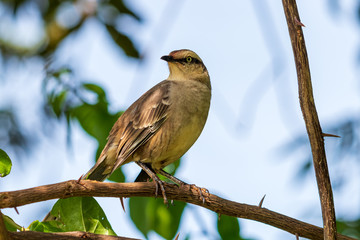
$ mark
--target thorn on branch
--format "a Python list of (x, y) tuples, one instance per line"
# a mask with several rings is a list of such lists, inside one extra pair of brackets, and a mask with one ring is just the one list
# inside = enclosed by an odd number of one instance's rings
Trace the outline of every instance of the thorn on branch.
[(264, 194), (264, 195), (260, 201), (258, 207), (261, 208), (262, 208), (262, 205), (266, 196), (266, 194)]
[(76, 181), (76, 184), (78, 184), (83, 187), (83, 188), (88, 189), (81, 181), (82, 180), (84, 179), (82, 179), (83, 175), (79, 176), (81, 177)]
[(122, 207), (124, 212), (126, 213), (123, 200), (123, 197), (118, 198), (120, 199), (121, 205)]
[(329, 137), (342, 138), (340, 136), (332, 134), (324, 133), (322, 133), (322, 136), (325, 137)]
[(218, 219), (220, 222), (221, 217), (221, 213), (218, 213)]
[(179, 238), (179, 236), (180, 232), (178, 233), (177, 234), (174, 239), (174, 240), (178, 240)]
[(80, 182), (82, 179), (83, 175), (81, 175), (77, 181), (77, 182), (75, 183), (80, 184)]
[(297, 232), (295, 235), (296, 236), (296, 240), (299, 240), (299, 236)]
[(294, 20), (296, 24), (297, 25), (303, 27), (307, 27), (295, 17), (294, 16)]
[(17, 208), (17, 207), (14, 207), (14, 209), (19, 216), (19, 212)]

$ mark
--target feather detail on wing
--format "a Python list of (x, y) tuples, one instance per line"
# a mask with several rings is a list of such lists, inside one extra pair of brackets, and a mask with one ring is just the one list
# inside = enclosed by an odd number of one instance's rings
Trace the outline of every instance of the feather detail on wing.
[(167, 119), (168, 111), (170, 104), (169, 93), (172, 82), (165, 80), (156, 85), (144, 94), (123, 113), (114, 125), (109, 134), (108, 141), (101, 154), (97, 162), (82, 178), (92, 180), (103, 181), (130, 157), (136, 150), (147, 142), (158, 130)]

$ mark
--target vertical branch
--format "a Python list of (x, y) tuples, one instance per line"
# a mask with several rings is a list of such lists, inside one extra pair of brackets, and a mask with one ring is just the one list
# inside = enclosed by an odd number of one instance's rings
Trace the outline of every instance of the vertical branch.
[(0, 239), (3, 240), (10, 240), (10, 237), (6, 228), (2, 213), (1, 212), (0, 210)]
[(318, 188), (321, 203), (324, 231), (324, 240), (336, 240), (336, 223), (334, 205), (332, 191), (326, 158), (323, 135), (315, 106), (313, 95), (309, 65), (305, 43), (302, 28), (303, 25), (300, 20), (295, 0), (282, 0), (292, 46), (297, 72), (300, 104), (311, 146), (312, 154)]

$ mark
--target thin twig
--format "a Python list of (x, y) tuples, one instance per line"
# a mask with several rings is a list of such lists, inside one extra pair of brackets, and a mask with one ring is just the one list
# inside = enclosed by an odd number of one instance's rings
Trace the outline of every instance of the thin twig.
[(334, 204), (332, 190), (326, 158), (323, 135), (316, 109), (314, 101), (309, 65), (305, 43), (300, 19), (295, 0), (282, 0), (293, 50), (297, 73), (298, 80), (300, 104), (306, 126), (307, 131), (311, 146), (314, 165), (317, 182), (321, 204), (324, 230), (324, 240), (336, 240), (336, 222)]
[[(0, 192), (0, 208), (9, 208), (52, 199), (62, 198), (66, 198), (74, 196), (115, 197), (153, 197), (155, 192), (155, 185), (151, 182), (127, 183), (116, 183), (100, 182), (88, 180), (83, 180), (79, 183), (75, 180), (68, 181), (21, 190), (8, 192)], [(194, 204), (211, 210), (219, 214), (248, 219), (264, 223), (294, 234), (298, 233), (300, 237), (318, 240), (323, 239), (323, 229), (318, 227), (269, 210), (265, 208), (259, 208), (258, 206), (239, 203), (224, 199), (209, 193), (202, 194), (205, 199), (205, 203), (200, 199), (200, 195), (198, 191), (190, 186), (186, 185), (180, 187), (174, 184), (164, 183), (166, 194), (169, 199), (181, 201)], [(339, 234), (339, 239), (350, 240), (355, 240), (355, 239)]]

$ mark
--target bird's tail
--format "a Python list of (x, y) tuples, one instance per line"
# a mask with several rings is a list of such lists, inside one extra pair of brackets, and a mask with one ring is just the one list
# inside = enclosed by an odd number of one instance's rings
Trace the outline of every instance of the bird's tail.
[(104, 181), (110, 175), (109, 173), (105, 173), (107, 169), (107, 166), (106, 161), (100, 161), (99, 164), (95, 164), (87, 173), (83, 175), (81, 179), (84, 180), (89, 180)]

